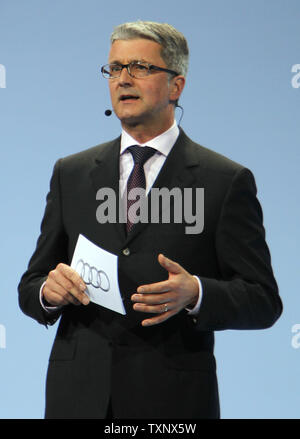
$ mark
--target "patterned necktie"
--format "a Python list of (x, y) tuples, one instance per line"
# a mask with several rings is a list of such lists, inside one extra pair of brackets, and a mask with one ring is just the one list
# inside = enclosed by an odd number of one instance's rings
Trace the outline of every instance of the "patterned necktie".
[(144, 165), (151, 156), (155, 154), (156, 150), (153, 148), (146, 146), (142, 147), (138, 145), (129, 146), (128, 150), (132, 155), (134, 162), (134, 166), (132, 171), (128, 179), (127, 186), (127, 233), (129, 233), (134, 225), (130, 220), (128, 216), (129, 207), (137, 201), (135, 200), (128, 200), (128, 195), (131, 190), (135, 188), (139, 188), (146, 189), (146, 182), (144, 170)]

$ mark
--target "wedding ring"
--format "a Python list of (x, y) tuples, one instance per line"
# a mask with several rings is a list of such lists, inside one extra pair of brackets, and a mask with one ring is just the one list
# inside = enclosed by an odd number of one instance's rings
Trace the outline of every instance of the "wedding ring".
[(168, 311), (168, 307), (166, 303), (164, 306), (164, 312), (167, 312)]

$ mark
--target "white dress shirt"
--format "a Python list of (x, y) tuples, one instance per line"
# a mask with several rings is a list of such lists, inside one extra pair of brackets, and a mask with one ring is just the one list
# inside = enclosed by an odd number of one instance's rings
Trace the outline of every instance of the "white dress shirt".
[(146, 195), (151, 188), (169, 153), (177, 140), (179, 133), (179, 129), (175, 120), (173, 126), (160, 135), (149, 141), (144, 144), (140, 144), (123, 129), (121, 137), (120, 160), (120, 196), (122, 196), (126, 188), (127, 182), (134, 165), (132, 154), (127, 149), (128, 147), (133, 145), (148, 146), (157, 150), (157, 153), (148, 159), (144, 166), (146, 182)]
[[(120, 195), (122, 197), (126, 188), (127, 182), (128, 179), (134, 166), (134, 163), (132, 155), (127, 149), (129, 146), (136, 145), (152, 147), (158, 151), (148, 159), (144, 166), (146, 185), (146, 194), (148, 194), (168, 155), (175, 143), (179, 135), (179, 129), (175, 120), (173, 124), (168, 130), (144, 144), (140, 144), (124, 130), (122, 130), (120, 152), (120, 179), (119, 183)], [(196, 314), (200, 307), (202, 296), (202, 285), (200, 280), (197, 276), (193, 276), (197, 279), (199, 286), (199, 295), (197, 303), (193, 309), (187, 309), (188, 314), (192, 315)], [(44, 309), (50, 312), (57, 309), (59, 307), (45, 307), (42, 301), (42, 290), (44, 282), (40, 290), (40, 300)]]

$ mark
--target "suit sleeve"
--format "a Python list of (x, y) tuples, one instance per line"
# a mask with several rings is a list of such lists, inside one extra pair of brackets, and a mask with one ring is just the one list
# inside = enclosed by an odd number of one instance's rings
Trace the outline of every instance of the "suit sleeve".
[(244, 168), (236, 173), (224, 200), (216, 232), (215, 241), (217, 256), (221, 275), (219, 279), (201, 277), (203, 292), (202, 302), (197, 318), (197, 327), (201, 330), (250, 329), (262, 329), (272, 326), (279, 317), (282, 311), (282, 304), (279, 296), (277, 284), (272, 271), (270, 254), (265, 239), (265, 232), (263, 224), (263, 217), (261, 207), (256, 197), (256, 185), (252, 173)]
[(39, 294), (41, 286), (47, 278), (49, 272), (57, 266), (59, 262), (67, 263), (67, 237), (63, 226), (61, 205), (60, 184), (60, 169), (60, 159), (55, 165), (50, 184), (50, 190), (47, 196), (45, 213), (41, 225), (41, 232), (37, 242), (36, 248), (29, 262), (27, 270), (22, 277), (18, 287), (20, 307), (25, 314), (35, 319), (40, 323), (45, 325), (54, 323), (59, 318), (61, 311), (50, 313), (44, 310), (40, 303)]

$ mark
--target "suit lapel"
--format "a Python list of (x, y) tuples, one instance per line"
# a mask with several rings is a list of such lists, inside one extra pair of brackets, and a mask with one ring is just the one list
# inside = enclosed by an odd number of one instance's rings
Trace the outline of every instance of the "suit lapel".
[(119, 215), (119, 167), (120, 145), (120, 137), (106, 144), (98, 151), (94, 161), (94, 165), (90, 172), (90, 176), (96, 193), (100, 188), (109, 188), (113, 190), (116, 198), (116, 206), (117, 220), (114, 224), (115, 229), (123, 242), (125, 239), (125, 224), (118, 221)]

